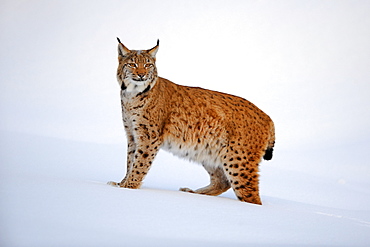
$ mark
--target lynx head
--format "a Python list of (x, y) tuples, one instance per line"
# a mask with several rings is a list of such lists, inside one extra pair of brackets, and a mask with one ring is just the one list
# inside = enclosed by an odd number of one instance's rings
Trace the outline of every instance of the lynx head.
[(126, 93), (141, 93), (150, 90), (155, 84), (157, 80), (157, 71), (155, 63), (156, 60), (155, 57), (159, 47), (159, 40), (157, 40), (157, 45), (149, 50), (130, 50), (123, 45), (117, 37), (118, 43), (118, 57), (119, 63), (117, 71), (117, 79), (122, 91)]

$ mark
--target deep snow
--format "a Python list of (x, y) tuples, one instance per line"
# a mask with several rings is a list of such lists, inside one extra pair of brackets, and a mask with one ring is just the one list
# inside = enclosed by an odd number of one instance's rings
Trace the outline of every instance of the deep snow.
[[(323, 154), (310, 150), (290, 152), (277, 148), (274, 160), (261, 163), (261, 194), (264, 205), (258, 206), (237, 201), (231, 190), (218, 197), (196, 195), (177, 191), (179, 187), (186, 186), (196, 188), (207, 184), (209, 178), (200, 166), (183, 161), (164, 152), (160, 152), (142, 188), (138, 190), (120, 189), (106, 185), (107, 180), (120, 180), (124, 174), (124, 143), (109, 145), (77, 142), (9, 132), (2, 132), (1, 149), (1, 246), (106, 246), (110, 245), (129, 246), (310, 246), (368, 246), (370, 242), (370, 176), (369, 168), (364, 168), (359, 172), (351, 170), (341, 173), (342, 166), (346, 167), (346, 163), (335, 157), (326, 158)], [(326, 166), (312, 162), (320, 158), (324, 162), (331, 160)], [(354, 155), (359, 154), (355, 145), (351, 151)], [(307, 155), (304, 162), (300, 162), (302, 155)], [(339, 171), (330, 173), (337, 166)], [(311, 162), (310, 166), (305, 164)]]

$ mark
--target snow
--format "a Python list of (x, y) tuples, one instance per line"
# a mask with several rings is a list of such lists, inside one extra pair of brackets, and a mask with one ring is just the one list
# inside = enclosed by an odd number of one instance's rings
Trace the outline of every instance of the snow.
[[(291, 156), (280, 155), (278, 151), (273, 161), (261, 163), (261, 192), (263, 206), (239, 202), (231, 190), (218, 197), (198, 195), (176, 191), (183, 186), (196, 188), (206, 184), (209, 179), (201, 167), (181, 160), (161, 151), (141, 190), (120, 189), (106, 185), (107, 180), (120, 180), (124, 174), (124, 144), (96, 144), (57, 139), (3, 131), (1, 145), (1, 246), (100, 246), (113, 245), (136, 246), (247, 246), (367, 246), (370, 242), (370, 175), (369, 167), (362, 175), (349, 171), (345, 174), (331, 175), (325, 172), (333, 167), (322, 168), (323, 173), (317, 173), (321, 164), (314, 164), (306, 171), (292, 171), (285, 164), (293, 161), (298, 163), (300, 155), (305, 154), (315, 158), (314, 152), (300, 151)], [(340, 160), (335, 160), (338, 168), (344, 165)]]
[[(370, 165), (367, 158), (370, 148), (370, 96), (370, 27), (370, 1), (272, 1), (172, 0), (40, 1), (1, 1), (0, 19), (0, 246), (137, 246), (370, 246)], [(197, 86), (233, 94), (248, 99), (270, 115), (276, 126), (277, 141), (273, 159), (260, 165), (260, 189), (263, 206), (239, 202), (231, 190), (217, 197), (190, 194), (178, 191), (181, 186), (195, 189), (207, 185), (209, 177), (202, 167), (177, 158), (163, 151), (159, 153), (140, 190), (114, 188), (105, 184), (109, 181), (119, 181), (125, 174), (125, 138), (121, 120), (119, 89), (115, 76), (117, 63), (117, 36), (130, 49), (149, 49), (160, 39), (160, 48), (156, 58), (159, 75), (182, 85)]]

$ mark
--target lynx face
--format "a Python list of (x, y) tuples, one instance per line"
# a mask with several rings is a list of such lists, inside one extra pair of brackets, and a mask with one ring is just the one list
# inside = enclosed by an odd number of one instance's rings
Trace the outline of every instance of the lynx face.
[(117, 79), (122, 90), (128, 93), (135, 92), (141, 92), (145, 90), (148, 90), (153, 87), (156, 82), (157, 76), (157, 70), (155, 64), (155, 56), (158, 49), (158, 45), (148, 50), (130, 50), (125, 47), (122, 43), (119, 43), (118, 51), (119, 53), (119, 65), (117, 71)]

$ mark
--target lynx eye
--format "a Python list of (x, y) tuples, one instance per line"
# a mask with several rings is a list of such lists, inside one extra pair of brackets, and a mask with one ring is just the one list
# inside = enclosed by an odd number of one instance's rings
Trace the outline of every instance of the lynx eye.
[(136, 68), (137, 66), (137, 64), (133, 63), (128, 63), (128, 65), (127, 63), (128, 67), (132, 68)]
[(145, 64), (145, 68), (151, 68), (155, 65), (152, 64)]

